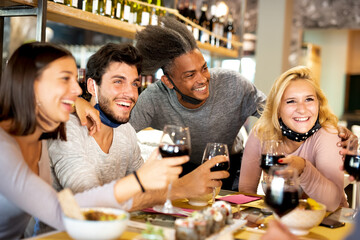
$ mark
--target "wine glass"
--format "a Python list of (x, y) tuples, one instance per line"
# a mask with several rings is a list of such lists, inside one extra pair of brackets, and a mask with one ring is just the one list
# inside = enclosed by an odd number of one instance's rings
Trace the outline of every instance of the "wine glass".
[[(177, 126), (173, 125), (165, 125), (159, 146), (160, 153), (163, 158), (174, 157), (179, 156), (190, 155), (190, 132), (188, 127)], [(168, 186), (167, 199), (164, 205), (160, 205), (154, 206), (154, 210), (159, 212), (172, 214), (175, 213), (179, 213), (181, 209), (173, 207), (170, 198), (172, 184), (171, 182)]]
[(270, 168), (270, 167), (278, 165), (285, 165), (278, 162), (279, 159), (285, 157), (283, 142), (280, 140), (264, 140), (262, 144), (261, 153), (260, 166), (267, 174)]
[(267, 180), (267, 184), (265, 198), (265, 202), (267, 206), (273, 210), (276, 214), (280, 218), (288, 213), (297, 207), (299, 203), (299, 182), (297, 173), (296, 169), (286, 165), (280, 166), (274, 166), (270, 168)]
[[(216, 156), (226, 156), (227, 161), (219, 163), (217, 163), (209, 170), (214, 171), (224, 171), (222, 170), (228, 171), (230, 167), (229, 154), (228, 148), (227, 144), (219, 143), (207, 143), (206, 147), (204, 151), (202, 162), (203, 163), (207, 161)], [(216, 202), (215, 201), (216, 190), (214, 187), (213, 190), (212, 203)]]
[(345, 157), (344, 164), (344, 168), (348, 174), (354, 177), (356, 181), (356, 190), (357, 196), (356, 194), (355, 210), (353, 215), (353, 219), (358, 212), (359, 212), (360, 200), (360, 147), (360, 139), (355, 136), (351, 136), (348, 143), (347, 147), (347, 151)]

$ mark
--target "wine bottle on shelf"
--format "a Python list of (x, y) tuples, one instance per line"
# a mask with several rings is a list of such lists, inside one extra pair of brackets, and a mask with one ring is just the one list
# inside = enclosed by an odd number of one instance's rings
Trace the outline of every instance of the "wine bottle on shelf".
[[(151, 12), (150, 7), (143, 5), (141, 6), (139, 6), (138, 13), (138, 14), (140, 13), (141, 18), (140, 25), (142, 26), (146, 26), (150, 24), (150, 14)], [(151, 4), (151, 0), (142, 0), (142, 2)]]
[[(217, 25), (217, 27), (216, 34), (220, 36), (224, 36), (224, 23), (225, 21), (224, 16), (220, 16), (222, 17), (219, 17), (219, 21)], [(216, 47), (224, 46), (222, 45), (224, 44), (223, 41), (221, 39), (217, 38), (216, 41), (216, 45), (215, 43)]]
[[(211, 9), (211, 13), (210, 26), (209, 28), (212, 33), (216, 34), (217, 25), (219, 21), (219, 20), (216, 16), (216, 5), (212, 5), (210, 11)], [(216, 40), (215, 36), (211, 35), (210, 38), (210, 44), (214, 46), (216, 44)]]
[[(189, 19), (196, 24), (198, 24), (198, 20), (196, 16), (196, 1), (193, 0), (192, 4), (189, 7), (190, 11), (189, 12)], [(195, 39), (198, 40), (199, 38), (199, 29), (195, 27), (192, 27), (192, 32)]]
[(123, 0), (116, 0), (115, 4), (114, 17), (114, 18), (119, 19), (121, 19), (121, 15), (123, 6)]
[(98, 0), (98, 5), (97, 14), (104, 16), (105, 14), (105, 1), (107, 0)]
[[(183, 17), (184, 15), (184, 0), (179, 0), (178, 2), (177, 9), (180, 15), (181, 14)], [(177, 20), (180, 20), (182, 22), (184, 21), (180, 19)]]
[(93, 0), (92, 3), (92, 13), (97, 14), (98, 10), (98, 8), (99, 0)]
[[(208, 30), (209, 30), (210, 24), (209, 20), (207, 18), (206, 14), (208, 7), (207, 3), (205, 2), (202, 3), (201, 11), (201, 15), (199, 21), (199, 25), (204, 28)], [(200, 30), (199, 35), (199, 41), (203, 43), (209, 42), (209, 35), (207, 32)]]
[(105, 4), (104, 11), (104, 15), (109, 17), (113, 17), (112, 13), (114, 8), (113, 3), (116, 1), (114, 0), (104, 0), (106, 1)]
[(137, 3), (131, 2), (133, 1), (128, 1), (128, 3), (130, 6), (130, 12), (129, 23), (132, 24), (136, 24), (137, 22), (137, 7), (138, 7)]
[(83, 0), (83, 4), (82, 9), (83, 11), (92, 12), (92, 0)]
[(63, 3), (63, 4), (68, 6), (72, 6), (72, 1), (70, 0), (64, 0)]
[(235, 32), (233, 24), (233, 19), (231, 14), (229, 14), (228, 19), (227, 25), (225, 26), (224, 33), (225, 38), (226, 36), (227, 41), (226, 48), (231, 49), (232, 49), (232, 45), (231, 41)]
[(71, 3), (71, 7), (78, 8), (78, 0), (71, 0), (70, 5)]
[(130, 4), (128, 0), (123, 0), (122, 10), (121, 19), (123, 21), (131, 23), (130, 22), (130, 16), (132, 15), (131, 12), (131, 8)]
[[(163, 0), (152, 0), (153, 4), (155, 4), (157, 6), (161, 7), (165, 6), (163, 4)], [(166, 11), (164, 10), (157, 9), (156, 12), (156, 14), (160, 17), (164, 16), (166, 15)]]
[[(153, 7), (151, 10), (150, 19), (150, 25), (158, 25), (158, 15), (159, 17), (157, 9)], [(151, 3), (151, 4), (156, 5), (157, 5), (157, 0), (152, 0)]]

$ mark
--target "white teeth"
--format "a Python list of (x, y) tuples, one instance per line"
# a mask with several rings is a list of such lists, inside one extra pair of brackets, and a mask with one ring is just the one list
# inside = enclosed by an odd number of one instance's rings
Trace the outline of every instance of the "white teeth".
[(120, 102), (116, 104), (124, 106), (127, 106), (125, 107), (130, 107), (131, 104), (126, 102)]
[(202, 91), (206, 89), (206, 86), (203, 86), (205, 87), (195, 89), (195, 91)]
[(70, 100), (62, 100), (62, 104), (63, 103), (71, 105), (74, 105), (74, 101)]
[(295, 121), (306, 121), (310, 118), (308, 117), (306, 118), (295, 118)]

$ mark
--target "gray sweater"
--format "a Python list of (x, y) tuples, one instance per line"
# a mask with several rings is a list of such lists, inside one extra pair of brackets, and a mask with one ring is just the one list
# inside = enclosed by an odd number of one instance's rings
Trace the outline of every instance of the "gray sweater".
[(191, 163), (200, 164), (205, 147), (207, 142), (216, 142), (227, 143), (230, 150), (241, 127), (249, 116), (259, 116), (258, 110), (265, 101), (266, 96), (260, 91), (249, 81), (237, 72), (223, 69), (210, 69), (211, 76), (209, 88), (210, 93), (209, 97), (203, 105), (196, 109), (189, 109), (181, 105), (178, 100), (175, 91), (168, 88), (160, 81), (158, 81), (148, 87), (140, 96), (131, 114), (130, 122), (137, 132), (149, 126), (160, 131), (167, 124), (186, 126), (190, 128), (191, 140)]
[(66, 129), (67, 141), (55, 140), (50, 140), (48, 149), (51, 161), (51, 167), (54, 180), (54, 186), (56, 190), (60, 190), (66, 187), (71, 189), (75, 193), (84, 191), (94, 187), (103, 185), (112, 181), (123, 177), (138, 169), (144, 163), (140, 153), (140, 149), (137, 143), (136, 132), (129, 123), (123, 124), (118, 127), (113, 129), (113, 140), (108, 153), (104, 153), (93, 137), (89, 135), (86, 126), (81, 126), (79, 119), (74, 115), (70, 115), (70, 119), (66, 124)]

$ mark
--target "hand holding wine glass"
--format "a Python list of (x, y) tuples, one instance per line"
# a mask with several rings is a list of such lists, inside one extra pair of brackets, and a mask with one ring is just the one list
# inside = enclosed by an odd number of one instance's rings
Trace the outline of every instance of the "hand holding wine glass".
[(267, 174), (271, 166), (282, 165), (284, 164), (279, 163), (278, 160), (285, 157), (284, 147), (283, 146), (283, 142), (280, 140), (264, 140), (262, 144), (261, 155), (260, 166)]
[(270, 168), (267, 180), (267, 184), (265, 198), (265, 202), (280, 218), (288, 213), (297, 207), (299, 203), (299, 184), (298, 177), (296, 169), (286, 165), (284, 166), (274, 166)]
[[(206, 146), (203, 156), (202, 163), (203, 163), (217, 156), (225, 156), (226, 161), (220, 162), (221, 163), (217, 163), (209, 170), (212, 171), (228, 171), (230, 167), (229, 154), (227, 144), (219, 143), (208, 143)], [(216, 202), (215, 201), (216, 190), (214, 187), (213, 192), (212, 203)]]
[[(190, 135), (189, 128), (185, 127), (178, 126), (172, 125), (165, 125), (159, 146), (160, 152), (163, 158), (167, 158), (179, 156), (190, 155)], [(177, 213), (181, 210), (172, 206), (170, 198), (172, 184), (171, 182), (168, 186), (167, 199), (163, 206), (161, 205), (154, 206), (154, 210), (165, 213)]]
[[(360, 139), (355, 136), (351, 136), (348, 143), (344, 162), (344, 168), (348, 174), (352, 176), (356, 181), (356, 185), (357, 191), (355, 192), (360, 193)], [(355, 211), (353, 217), (359, 212), (360, 201), (360, 197), (359, 194), (357, 194), (356, 199), (356, 204)]]

